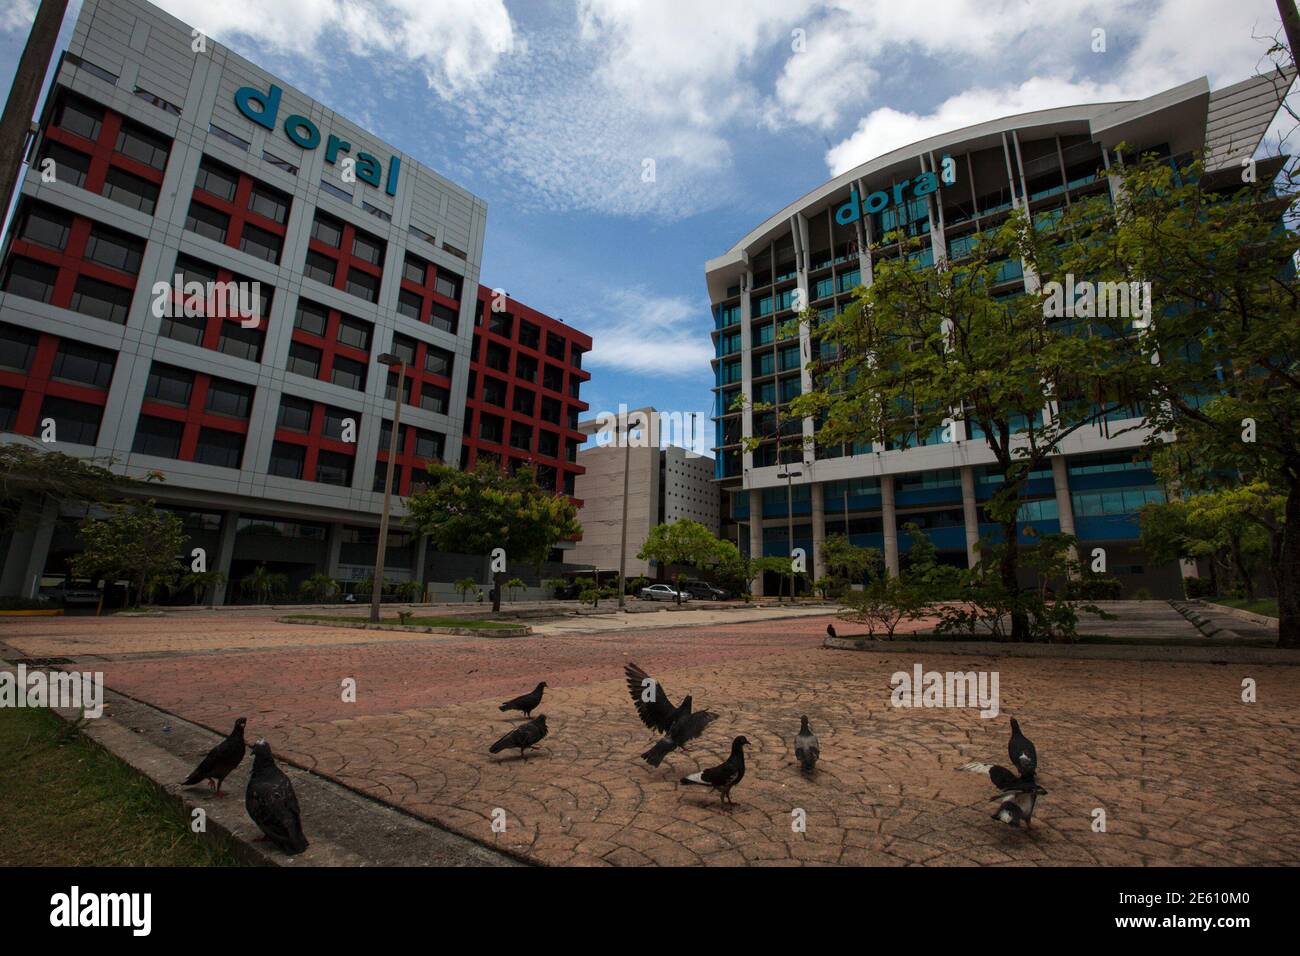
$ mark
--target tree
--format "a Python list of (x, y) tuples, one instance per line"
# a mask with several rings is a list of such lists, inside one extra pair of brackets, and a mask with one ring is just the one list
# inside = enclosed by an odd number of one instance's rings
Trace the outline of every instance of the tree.
[(315, 602), (322, 602), (331, 600), (336, 596), (340, 589), (339, 583), (329, 575), (322, 572), (317, 572), (305, 579), (299, 586), (299, 591), (302, 597)]
[(860, 591), (848, 591), (841, 597), (850, 610), (843, 615), (848, 619), (866, 625), (870, 636), (883, 632), (889, 640), (893, 639), (896, 629), (903, 620), (916, 618), (922, 615), (928, 604), (924, 589), (904, 576), (879, 575), (875, 577)]
[(862, 584), (868, 574), (877, 575), (884, 563), (879, 549), (854, 545), (845, 534), (833, 534), (826, 537), (823, 543), (820, 558), (824, 574), (820, 581), (825, 581), (825, 596), (837, 595), (855, 584)]
[(515, 602), (515, 595), (516, 591), (527, 587), (526, 583), (519, 577), (514, 577), (505, 582), (504, 586), (510, 593), (510, 598), (511, 602)]
[[(718, 563), (723, 553), (720, 540), (701, 524), (689, 519), (680, 519), (675, 522), (660, 524), (652, 528), (637, 557), (643, 560), (655, 560), (661, 567), (684, 566), (701, 570), (712, 567)], [(677, 603), (681, 603), (680, 586), (686, 576), (678, 572), (672, 578), (678, 590)]]
[[(540, 488), (531, 469), (521, 468), (511, 475), (490, 462), (481, 462), (474, 470), (466, 472), (440, 464), (430, 464), (427, 487), (407, 498), (409, 524), (430, 537), (434, 547), (443, 551), (488, 555), (501, 548), (508, 562), (524, 562), (538, 570), (556, 543), (582, 534), (575, 507), (569, 498)], [(506, 578), (504, 566), (493, 565), (493, 612), (500, 612), (502, 585)]]
[(288, 587), (288, 576), (282, 573), (270, 572), (265, 564), (258, 564), (253, 571), (240, 580), (241, 592), (249, 593), (260, 603), (269, 603), (273, 596), (284, 593)]
[(178, 593), (193, 592), (194, 603), (201, 603), (205, 595), (226, 582), (227, 576), (219, 570), (215, 569), (201, 572), (191, 571), (182, 575), (177, 586)]
[(110, 581), (123, 578), (129, 581), (136, 606), (152, 598), (157, 589), (172, 585), (180, 575), (183, 567), (179, 559), (186, 540), (181, 519), (172, 512), (157, 509), (153, 500), (126, 505), (108, 505), (104, 517), (86, 517), (79, 528), (84, 550), (71, 561), (75, 574), (93, 579), (102, 577)]
[(1243, 183), (1244, 175), (1205, 174), (1199, 159), (1179, 169), (1150, 156), (1117, 169), (1124, 200), (1114, 209), (1096, 210), (1097, 227), (1081, 234), (1075, 244), (1075, 272), (1106, 278), (1129, 276), (1150, 283), (1152, 301), (1159, 303), (1143, 341), (1121, 343), (1148, 356), (1140, 384), (1148, 396), (1148, 419), (1154, 431), (1153, 443), (1174, 438), (1186, 465), (1181, 475), (1186, 481), (1217, 474), (1217, 481), (1246, 486), (1263, 481), (1284, 498), (1276, 545), (1270, 556), (1279, 596), (1279, 646), (1300, 648), (1300, 360), (1300, 294), (1293, 261), (1300, 242), (1291, 224), (1296, 214), (1294, 168), (1276, 188), (1268, 175)]
[(46, 451), (21, 443), (0, 444), (0, 535), (14, 531), (19, 525), (24, 510), (23, 499), (25, 495), (36, 493), (47, 495), (62, 503), (75, 502), (91, 504), (105, 504), (120, 501), (125, 491), (144, 483), (117, 474), (92, 462), (59, 452)]
[(463, 604), (465, 601), (468, 593), (477, 589), (477, 581), (472, 577), (466, 577), (458, 580), (454, 583), (454, 587), (461, 596)]
[[(878, 442), (891, 450), (949, 441), (979, 441), (991, 451), (1000, 480), (986, 506), (1007, 546), (1000, 550), (999, 582), (1013, 596), (1018, 590), (1020, 493), (1030, 474), (1043, 468), (1064, 439), (1134, 404), (1140, 397), (1131, 367), (1147, 363), (1137, 348), (1127, 349), (1108, 336), (1138, 338), (1134, 328), (1099, 334), (1086, 322), (1058, 321), (1037, 292), (1039, 282), (1064, 278), (1065, 262), (1058, 240), (1075, 226), (1065, 221), (1054, 230), (1035, 227), (1022, 209), (1014, 209), (1003, 223), (980, 232), (959, 260), (924, 266), (920, 239), (897, 232), (884, 236), (882, 248), (897, 249), (902, 255), (877, 257), (871, 286), (859, 289), (850, 308), (821, 322), (810, 309), (800, 317), (817, 341), (835, 346), (811, 365), (814, 389), (791, 402), (792, 414), (814, 418), (818, 443)], [(1026, 639), (1030, 623), (1013, 600), (1012, 632), (1016, 640)], [(1022, 267), (1034, 294), (1015, 293)]]

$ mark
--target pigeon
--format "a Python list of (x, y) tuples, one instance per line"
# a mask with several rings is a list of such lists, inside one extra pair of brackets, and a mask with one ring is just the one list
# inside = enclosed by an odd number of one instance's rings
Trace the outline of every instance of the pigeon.
[(828, 624), (826, 631), (827, 635), (831, 638), (836, 638), (837, 636), (835, 629), (832, 624)]
[(1011, 722), (1012, 733), (1008, 745), (1008, 753), (1014, 767), (1018, 768), (1019, 772), (1031, 779), (1036, 770), (1037, 762), (1036, 750), (1033, 743), (1023, 735), (1017, 720), (1012, 717)]
[(520, 749), (521, 757), (526, 760), (526, 749), (536, 746), (548, 733), (545, 714), (517, 727), (502, 737), (489, 748), (489, 753), (496, 754), (503, 750), (516, 748)]
[(191, 774), (183, 781), (182, 786), (192, 786), (206, 779), (210, 785), (215, 784), (216, 796), (223, 796), (221, 785), (223, 781), (243, 760), (246, 748), (244, 733), (246, 718), (241, 717), (236, 722), (230, 735), (214, 747), (203, 759)]
[[(635, 707), (642, 721), (648, 728), (661, 734), (669, 734), (677, 720), (691, 711), (690, 705), (685, 701), (678, 707), (674, 708), (659, 682), (651, 677), (635, 664), (629, 662), (624, 669), (628, 689)], [(651, 700), (644, 700), (647, 695)]]
[(252, 747), (254, 762), (246, 790), (246, 808), (250, 817), (262, 831), (265, 839), (269, 840), (290, 856), (305, 851), (309, 844), (302, 831), (300, 807), (291, 781), (275, 763), (269, 744), (260, 738)]
[(730, 796), (731, 789), (741, 781), (745, 774), (745, 767), (743, 747), (750, 745), (748, 739), (742, 735), (733, 740), (730, 756), (721, 765), (682, 777), (681, 784), (708, 786), (720, 792), (720, 802), (724, 805), (728, 803), (734, 804)]
[(685, 749), (685, 744), (700, 736), (710, 723), (717, 719), (718, 715), (708, 711), (692, 712), (692, 697), (688, 695), (678, 710), (683, 713), (674, 721), (670, 731), (640, 757), (653, 767), (659, 767), (664, 758), (675, 749)]
[(499, 710), (503, 712), (514, 710), (521, 711), (531, 719), (531, 711), (540, 705), (544, 690), (547, 686), (546, 682), (540, 682), (532, 692), (512, 699), (500, 705)]
[(1018, 777), (1013, 771), (1001, 766), (992, 766), (989, 771), (990, 779), (999, 792), (993, 799), (1002, 801), (999, 809), (992, 815), (992, 819), (1014, 826), (1022, 822), (1028, 828), (1039, 796), (1048, 794), (1046, 790), (1034, 780), (1032, 771)]
[(807, 716), (801, 716), (801, 729), (794, 739), (794, 750), (802, 771), (807, 774), (812, 772), (819, 757), (819, 744), (818, 739), (811, 729)]

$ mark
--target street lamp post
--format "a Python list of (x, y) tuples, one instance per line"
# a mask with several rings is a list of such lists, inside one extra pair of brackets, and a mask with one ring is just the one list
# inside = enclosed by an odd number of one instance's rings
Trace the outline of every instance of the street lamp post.
[(405, 360), (392, 353), (385, 353), (378, 356), (378, 362), (390, 368), (397, 366), (398, 376), (395, 389), (393, 426), (390, 434), (389, 451), (375, 563), (373, 572), (370, 617), (370, 623), (380, 623), (380, 609), (390, 512), (391, 495), (400, 428), (401, 406), (406, 367)]
[(623, 441), (625, 451), (622, 499), (622, 515), (620, 539), (618, 609), (625, 609), (625, 603), (626, 582), (625, 575), (627, 536), (629, 484), (630, 466), (630, 437), (628, 433), (628, 422), (625, 418), (620, 434)]
[[(788, 548), (792, 562), (794, 546), (793, 531), (792, 494), (792, 478), (802, 476), (802, 471), (793, 471), (788, 468), (783, 472), (778, 472), (777, 477), (787, 479), (787, 520)], [(793, 566), (790, 573), (790, 595), (793, 604), (795, 597)]]

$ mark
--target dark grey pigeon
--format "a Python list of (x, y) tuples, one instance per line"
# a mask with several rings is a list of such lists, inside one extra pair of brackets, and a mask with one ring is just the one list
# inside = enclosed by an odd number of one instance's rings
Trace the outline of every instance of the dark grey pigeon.
[(1018, 777), (1013, 771), (1001, 766), (992, 766), (989, 771), (990, 779), (999, 792), (993, 799), (1001, 801), (999, 809), (992, 815), (993, 819), (1015, 826), (1022, 822), (1028, 828), (1039, 796), (1046, 795), (1047, 791), (1035, 781), (1032, 773)]
[(302, 831), (300, 807), (291, 781), (276, 764), (269, 746), (264, 739), (259, 739), (253, 746), (254, 763), (246, 790), (246, 808), (250, 817), (259, 827), (266, 838), (289, 856), (306, 851), (309, 844)]
[(532, 692), (512, 699), (500, 705), (499, 710), (503, 712), (514, 710), (523, 712), (526, 717), (531, 717), (531, 711), (540, 705), (544, 690), (547, 686), (546, 682), (540, 682)]
[(684, 700), (680, 710), (684, 711), (674, 722), (669, 732), (640, 757), (653, 767), (658, 767), (669, 753), (677, 749), (685, 750), (685, 745), (700, 736), (710, 723), (717, 719), (718, 715), (708, 711), (692, 712), (692, 697), (688, 695)]
[(1036, 749), (1031, 741), (1023, 735), (1017, 720), (1012, 717), (1011, 722), (1012, 733), (1008, 745), (1008, 753), (1013, 765), (1021, 774), (1031, 777), (1035, 773), (1037, 765)]
[(217, 796), (224, 796), (221, 787), (222, 782), (244, 759), (246, 747), (244, 733), (246, 718), (240, 717), (235, 723), (230, 735), (214, 747), (203, 759), (191, 774), (183, 781), (182, 786), (191, 786), (208, 779), (210, 786), (214, 787)]
[(820, 754), (818, 738), (811, 730), (807, 716), (801, 716), (801, 729), (794, 739), (794, 750), (802, 771), (807, 774), (813, 771)]
[(502, 737), (489, 748), (490, 753), (495, 754), (506, 749), (518, 748), (522, 758), (526, 760), (526, 749), (536, 746), (548, 733), (545, 714), (517, 727)]
[(835, 629), (832, 624), (828, 624), (826, 631), (827, 635), (831, 638), (836, 638), (837, 636)]
[(745, 736), (737, 736), (733, 741), (730, 756), (720, 765), (681, 778), (681, 784), (709, 786), (720, 793), (720, 802), (724, 805), (732, 802), (729, 791), (743, 779), (745, 772), (743, 747), (750, 745)]
[[(675, 722), (682, 716), (690, 713), (689, 697), (681, 706), (674, 708), (660, 683), (651, 677), (643, 670), (630, 661), (624, 668), (627, 686), (637, 712), (642, 721), (648, 728), (661, 734), (669, 734)], [(648, 688), (653, 690), (650, 701), (643, 699)]]

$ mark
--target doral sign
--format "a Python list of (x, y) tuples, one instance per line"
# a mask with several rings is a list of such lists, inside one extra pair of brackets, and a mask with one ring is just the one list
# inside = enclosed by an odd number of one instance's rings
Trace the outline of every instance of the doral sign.
[[(236, 106), (245, 117), (269, 130), (275, 130), (283, 91), (273, 83), (266, 92), (250, 87), (242, 87), (235, 92), (234, 98)], [(355, 174), (357, 179), (376, 188), (383, 188), (387, 195), (395, 197), (400, 169), (400, 160), (396, 155), (390, 156), (387, 165), (387, 177), (383, 178), (383, 166), (377, 157), (359, 150), (355, 156)], [(321, 131), (308, 117), (292, 113), (283, 122), (283, 133), (296, 145), (305, 150), (311, 150), (320, 146), (322, 139)], [(330, 132), (325, 142), (325, 161), (332, 165), (337, 162), (340, 154), (351, 152), (352, 145)]]
[[(931, 171), (925, 171), (914, 179), (906, 179), (894, 184), (890, 190), (876, 190), (860, 202), (857, 190), (852, 188), (849, 200), (835, 209), (835, 221), (843, 226), (853, 222), (864, 216), (878, 213), (888, 207), (901, 205), (908, 198), (915, 199), (936, 191), (941, 181), (946, 188), (956, 182), (955, 165), (949, 157), (943, 156), (943, 179)], [(905, 197), (906, 190), (911, 186), (911, 197)]]

